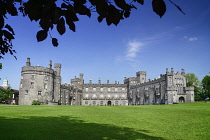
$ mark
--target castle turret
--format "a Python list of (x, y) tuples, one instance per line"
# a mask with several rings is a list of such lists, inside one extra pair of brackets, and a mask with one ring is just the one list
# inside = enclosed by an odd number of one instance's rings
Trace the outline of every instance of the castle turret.
[(60, 76), (54, 75), (58, 73), (56, 72), (54, 72), (50, 65), (51, 65), (51, 60), (48, 67), (38, 66), (31, 66), (30, 59), (31, 58), (27, 58), (26, 65), (27, 66), (22, 67), (20, 83), (19, 96), (19, 104), (22, 105), (31, 105), (33, 101), (34, 100), (38, 100), (43, 104), (48, 104), (48, 102), (52, 102), (52, 101), (54, 98), (55, 90), (53, 89), (56, 89), (56, 91), (59, 91), (60, 87), (56, 87), (56, 85), (60, 83)]
[(61, 64), (59, 63), (55, 63), (54, 66), (55, 75), (54, 84), (55, 88), (54, 86), (54, 101), (60, 103), (60, 94), (61, 80), (61, 75), (60, 77), (61, 71)]
[(52, 69), (52, 61), (50, 59), (48, 68)]
[(59, 63), (55, 63), (54, 66), (54, 70), (56, 71), (56, 75), (59, 76), (60, 76), (61, 70), (61, 64)]
[(83, 80), (84, 74), (82, 73), (80, 73), (80, 80), (81, 82), (79, 83), (84, 84), (84, 78)]
[(138, 71), (137, 73), (136, 71), (137, 80), (137, 84), (140, 84), (146, 82), (146, 72), (144, 71)]

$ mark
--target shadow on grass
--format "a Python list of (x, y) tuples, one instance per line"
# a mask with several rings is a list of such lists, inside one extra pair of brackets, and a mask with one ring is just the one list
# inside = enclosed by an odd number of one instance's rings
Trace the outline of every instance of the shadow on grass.
[(63, 140), (67, 139), (72, 140), (124, 140), (151, 139), (155, 139), (164, 140), (164, 138), (158, 137), (150, 136), (148, 130), (143, 130), (133, 131), (135, 130), (130, 128), (124, 127), (119, 127), (112, 125), (105, 124), (89, 123), (74, 117), (67, 116), (53, 117), (43, 117), (31, 116), (33, 117), (13, 118), (6, 118), (0, 117), (0, 130), (1, 132), (0, 139), (27, 140), (39, 139), (40, 140)]

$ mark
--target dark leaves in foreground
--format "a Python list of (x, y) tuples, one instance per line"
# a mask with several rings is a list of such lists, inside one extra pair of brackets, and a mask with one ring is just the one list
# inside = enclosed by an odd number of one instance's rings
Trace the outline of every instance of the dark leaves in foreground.
[(45, 40), (47, 37), (47, 31), (45, 30), (40, 30), (39, 32), (38, 30), (36, 37), (38, 42)]
[[(24, 17), (28, 17), (32, 21), (37, 22), (40, 26), (41, 30), (37, 32), (36, 37), (38, 42), (45, 40), (48, 36), (48, 33), (56, 27), (58, 34), (63, 35), (66, 31), (66, 26), (68, 26), (71, 31), (76, 32), (76, 27), (75, 22), (79, 20), (78, 15), (84, 15), (90, 18), (92, 12), (97, 12), (98, 16), (97, 20), (99, 23), (105, 20), (108, 26), (113, 24), (117, 26), (120, 22), (122, 20), (126, 18), (130, 17), (132, 9), (138, 9), (134, 4), (139, 4), (144, 5), (144, 0), (131, 0), (130, 3), (126, 0), (115, 0), (111, 1), (105, 0), (63, 0), (61, 5), (57, 5), (56, 0), (25, 0), (27, 1), (19, 0), (0, 0), (0, 59), (4, 57), (1, 56), (9, 53), (14, 56), (15, 50), (13, 50), (12, 40), (14, 39), (15, 32), (11, 26), (5, 23), (7, 15), (14, 16), (18, 15), (17, 8), (21, 12)], [(164, 0), (153, 0), (152, 3), (153, 11), (161, 17), (165, 14), (166, 10), (166, 5)], [(56, 47), (58, 46), (58, 40), (50, 35), (52, 41), (52, 45)], [(179, 6), (174, 3), (170, 0), (168, 1), (174, 5), (174, 6), (184, 14), (185, 14)], [(20, 5), (19, 8), (15, 4), (17, 3)]]
[(160, 18), (165, 14), (166, 10), (166, 5), (164, 1), (162, 0), (153, 0), (152, 3), (153, 11), (160, 16)]
[(52, 43), (54, 47), (57, 47), (58, 45), (58, 40), (56, 38), (52, 38)]

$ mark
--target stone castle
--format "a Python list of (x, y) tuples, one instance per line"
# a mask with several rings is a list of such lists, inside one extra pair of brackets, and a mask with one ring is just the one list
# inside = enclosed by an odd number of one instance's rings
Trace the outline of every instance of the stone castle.
[(19, 94), (19, 105), (31, 105), (33, 100), (39, 100), (42, 104), (57, 105), (57, 104), (64, 105), (147, 105), (170, 104), (186, 102), (194, 102), (194, 87), (186, 87), (186, 81), (184, 68), (180, 74), (179, 72), (175, 73), (172, 67), (170, 73), (167, 68), (165, 74), (161, 74), (159, 78), (152, 80), (146, 80), (146, 72), (140, 71), (136, 73), (136, 77), (132, 77), (128, 78), (124, 77), (124, 84), (120, 84), (116, 80), (114, 84), (110, 84), (108, 79), (106, 83), (101, 83), (101, 79), (98, 79), (98, 83), (92, 83), (92, 79), (88, 83), (84, 83), (83, 75), (81, 72), (79, 78), (75, 77), (74, 79), (71, 79), (71, 84), (66, 84), (68, 83), (61, 84), (61, 64), (55, 63), (54, 66), (54, 70), (52, 67), (52, 61), (50, 61), (48, 67), (36, 66), (31, 66), (30, 59), (31, 58), (27, 58), (26, 66), (22, 67)]

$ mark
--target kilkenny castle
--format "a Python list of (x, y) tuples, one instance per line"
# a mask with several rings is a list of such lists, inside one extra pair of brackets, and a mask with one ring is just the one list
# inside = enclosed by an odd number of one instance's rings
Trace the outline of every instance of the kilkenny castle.
[(170, 104), (188, 102), (194, 102), (194, 87), (186, 87), (186, 81), (184, 69), (183, 68), (180, 74), (179, 72), (175, 73), (172, 67), (170, 73), (167, 68), (165, 74), (161, 74), (159, 78), (152, 80), (147, 81), (146, 76), (146, 72), (142, 71), (137, 72), (135, 77), (124, 78), (124, 84), (120, 84), (120, 83), (116, 81), (112, 85), (108, 79), (106, 83), (101, 83), (101, 79), (99, 78), (97, 83), (93, 83), (91, 78), (88, 83), (85, 83), (83, 78), (85, 74), (80, 73), (79, 77), (72, 78), (70, 84), (65, 83), (61, 85), (61, 64), (57, 63), (54, 64), (54, 70), (52, 67), (52, 61), (49, 61), (49, 67), (35, 66), (31, 66), (30, 59), (31, 58), (27, 58), (26, 66), (22, 67), (20, 84), (19, 95), (19, 105), (31, 105), (34, 100), (39, 100), (42, 104), (57, 105), (101, 105), (105, 106), (110, 105), (147, 105)]

